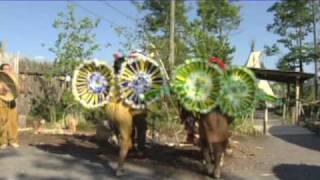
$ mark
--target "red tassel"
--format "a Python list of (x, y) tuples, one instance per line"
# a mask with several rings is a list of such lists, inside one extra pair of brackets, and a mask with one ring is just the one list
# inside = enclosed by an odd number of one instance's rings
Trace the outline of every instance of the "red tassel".
[(210, 60), (210, 61), (219, 65), (221, 69), (225, 70), (226, 69), (226, 65), (225, 65), (224, 61), (219, 58), (215, 57), (211, 57)]

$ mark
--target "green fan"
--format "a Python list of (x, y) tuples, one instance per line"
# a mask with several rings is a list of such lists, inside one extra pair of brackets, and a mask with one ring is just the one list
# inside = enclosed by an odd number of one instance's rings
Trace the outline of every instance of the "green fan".
[(242, 117), (248, 114), (253, 108), (256, 96), (256, 82), (254, 74), (250, 70), (246, 68), (242, 68), (232, 68), (227, 71), (224, 75), (222, 80), (220, 83), (221, 88), (219, 97), (218, 98), (218, 102), (219, 106), (223, 112), (231, 116), (236, 117)]
[(212, 64), (210, 64), (204, 61), (193, 59), (195, 60), (189, 60), (184, 64), (180, 65), (176, 70), (175, 75), (171, 83), (174, 91), (177, 95), (179, 99), (182, 104), (187, 110), (202, 113), (206, 113), (213, 109), (216, 105), (216, 100), (219, 94), (220, 89), (220, 85), (219, 83), (222, 72), (219, 68)]

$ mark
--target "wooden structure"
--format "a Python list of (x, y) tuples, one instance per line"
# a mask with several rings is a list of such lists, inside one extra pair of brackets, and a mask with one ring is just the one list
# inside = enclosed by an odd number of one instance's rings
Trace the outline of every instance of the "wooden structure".
[[(310, 73), (292, 72), (266, 69), (254, 68), (250, 68), (255, 74), (257, 78), (265, 80), (278, 82), (287, 84), (287, 98), (289, 98), (290, 92), (291, 92), (290, 87), (291, 84), (295, 84), (295, 98), (294, 96), (295, 101), (294, 120), (295, 123), (298, 123), (298, 119), (301, 111), (301, 103), (300, 99), (301, 91), (301, 86), (303, 82), (314, 77), (314, 74)], [(266, 110), (266, 116), (268, 112)], [(268, 121), (266, 117), (265, 121)], [(267, 132), (267, 127), (266, 130)]]
[(15, 54), (8, 54), (6, 51), (6, 44), (4, 42), (0, 42), (0, 65), (4, 63), (10, 64), (13, 68), (14, 72), (18, 73), (19, 71), (19, 65), (20, 57), (19, 53)]

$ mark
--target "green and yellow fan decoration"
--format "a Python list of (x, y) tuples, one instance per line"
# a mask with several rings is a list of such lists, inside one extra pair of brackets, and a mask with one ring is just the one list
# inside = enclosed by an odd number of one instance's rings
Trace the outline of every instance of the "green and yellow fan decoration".
[[(158, 93), (165, 82), (163, 70), (156, 61), (152, 59), (140, 54), (136, 54), (135, 56), (128, 59), (122, 65), (119, 74), (117, 78), (117, 83), (119, 87), (120, 91), (120, 97), (130, 106), (135, 109), (143, 109), (147, 105), (155, 100), (159, 97), (160, 93)], [(149, 98), (143, 98), (147, 93)]]
[(94, 108), (102, 106), (109, 102), (112, 95), (111, 90), (113, 86), (113, 78), (114, 80), (113, 70), (103, 62), (99, 61), (86, 61), (79, 66), (74, 72), (72, 84), (72, 88), (73, 94), (76, 100), (80, 102), (84, 107), (89, 108)]
[(187, 110), (202, 113), (206, 113), (213, 109), (216, 105), (216, 101), (220, 91), (220, 81), (222, 74), (222, 70), (218, 68), (218, 67), (203, 60), (195, 59), (191, 60), (188, 60), (183, 64), (178, 67), (175, 72), (175, 75), (171, 82), (171, 85), (174, 91), (178, 96), (181, 103)]
[(251, 112), (251, 111), (254, 106), (255, 101), (256, 97), (256, 80), (254, 75), (249, 69), (241, 67), (231, 68), (226, 71), (223, 78), (220, 82), (221, 89), (220, 91), (220, 95), (217, 100), (219, 106), (222, 112), (234, 117), (241, 117), (246, 115)]

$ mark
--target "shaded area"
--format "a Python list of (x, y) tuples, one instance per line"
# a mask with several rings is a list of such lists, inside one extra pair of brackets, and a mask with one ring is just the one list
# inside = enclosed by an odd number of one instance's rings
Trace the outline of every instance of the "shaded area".
[[(66, 135), (38, 135), (28, 132), (24, 132), (20, 134), (21, 148), (15, 149), (10, 148), (4, 151), (0, 151), (0, 156), (5, 157), (0, 160), (0, 180), (17, 179), (17, 180), (36, 179), (43, 179), (47, 180), (54, 179), (62, 180), (67, 179), (95, 180), (112, 179), (188, 179), (196, 180), (212, 179), (204, 173), (204, 167), (201, 162), (201, 154), (198, 147), (171, 147), (159, 144), (147, 144), (147, 152), (145, 158), (136, 158), (134, 151), (130, 152), (129, 157), (125, 165), (126, 174), (119, 178), (114, 176), (114, 169), (117, 165), (118, 155), (118, 147), (109, 144), (105, 141), (101, 142), (95, 140), (94, 136), (88, 135), (82, 136), (76, 135), (72, 136)], [(231, 162), (235, 159), (226, 158), (226, 165), (222, 170), (222, 178), (228, 180), (242, 180), (243, 174), (230, 171), (232, 167)]]
[[(93, 136), (75, 136), (71, 137), (68, 137), (66, 141), (58, 145), (48, 144), (43, 144), (33, 145), (37, 148), (44, 151), (56, 154), (66, 155), (66, 154), (79, 159), (83, 159), (88, 160), (92, 162), (99, 163), (105, 167), (109, 173), (114, 173), (114, 170), (110, 166), (108, 160), (117, 161), (118, 153), (118, 147), (107, 143), (107, 142), (96, 141)], [(134, 150), (130, 151), (127, 162), (132, 162), (138, 165), (147, 167), (151, 164), (153, 164), (197, 172), (203, 173), (201, 161), (199, 161), (201, 158), (201, 154), (198, 147), (188, 147), (176, 149), (177, 148), (169, 147), (164, 145), (156, 144), (153, 145), (147, 144), (146, 152), (144, 158), (142, 159), (137, 158)], [(43, 164), (38, 167), (44, 167)], [(71, 162), (66, 164), (72, 164)]]
[(35, 180), (39, 179), (44, 180), (77, 180), (74, 178), (66, 178), (50, 177), (51, 176), (47, 177), (42, 177), (31, 175), (22, 174), (18, 174), (16, 177), (16, 179), (21, 180)]
[(16, 156), (19, 154), (15, 151), (3, 150), (1, 150), (0, 157), (0, 159), (7, 158), (12, 156)]
[[(201, 160), (201, 154), (198, 147), (191, 147), (175, 148), (163, 145), (157, 144), (152, 145), (148, 144), (146, 150), (145, 158), (141, 159), (136, 157), (134, 151), (130, 151), (125, 167), (127, 170), (126, 174), (119, 179), (151, 179), (174, 179), (211, 179), (205, 174)], [(66, 141), (58, 144), (59, 145), (51, 144), (41, 144), (33, 145), (39, 149), (54, 154), (65, 155), (69, 155), (78, 159), (88, 160), (91, 162), (100, 164), (107, 170), (103, 172), (112, 176), (109, 176), (115, 178), (114, 173), (114, 168), (116, 167), (118, 155), (118, 147), (108, 144), (105, 142), (96, 141), (93, 136), (75, 136), (71, 137), (67, 137)], [(73, 169), (72, 164), (76, 164), (78, 162), (70, 162), (66, 161), (66, 166), (62, 167), (53, 166), (45, 162), (35, 164), (37, 167), (42, 168), (54, 169), (58, 171), (66, 168)], [(231, 179), (242, 180), (240, 178), (232, 174), (233, 173), (222, 172), (223, 179)]]
[[(270, 127), (270, 131), (273, 136), (281, 139), (289, 143), (290, 143), (309, 149), (317, 151), (320, 151), (320, 138), (318, 135), (311, 133), (306, 129), (305, 128), (297, 127), (299, 129), (294, 129), (290, 130), (293, 132), (289, 132), (287, 133), (283, 131), (291, 131), (285, 129), (281, 126), (275, 126), (271, 128)], [(281, 132), (282, 130), (282, 133), (275, 133), (277, 132)]]
[(296, 164), (282, 164), (274, 167), (273, 170), (274, 173), (279, 179), (284, 180), (319, 180), (320, 178), (320, 166), (309, 165), (303, 164), (298, 165)]

